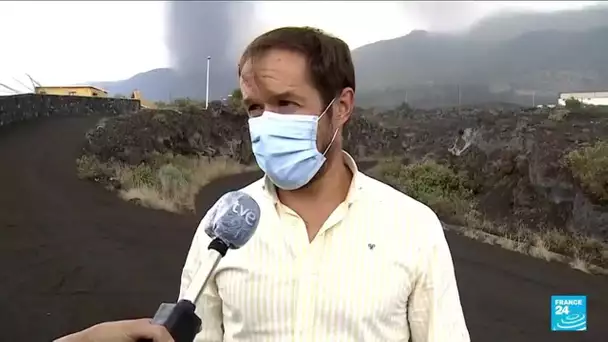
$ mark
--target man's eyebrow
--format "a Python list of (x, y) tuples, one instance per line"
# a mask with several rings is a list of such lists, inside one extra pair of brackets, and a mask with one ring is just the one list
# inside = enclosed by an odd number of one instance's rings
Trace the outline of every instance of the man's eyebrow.
[[(270, 96), (269, 100), (273, 102), (277, 102), (278, 100), (287, 99), (293, 99), (301, 102), (305, 100), (304, 97), (301, 96), (297, 94), (292, 91), (288, 90), (283, 92), (274, 94)], [(246, 97), (242, 100), (247, 107), (256, 101), (252, 98)]]
[(300, 96), (292, 91), (290, 90), (272, 95), (271, 98), (272, 99), (276, 101), (277, 100), (289, 98), (292, 99), (299, 101), (303, 101), (305, 99), (301, 96)]

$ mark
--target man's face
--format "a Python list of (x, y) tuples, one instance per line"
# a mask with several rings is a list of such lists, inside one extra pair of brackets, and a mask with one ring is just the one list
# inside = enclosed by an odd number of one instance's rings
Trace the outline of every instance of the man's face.
[[(301, 54), (287, 50), (273, 49), (254, 59), (247, 60), (241, 69), (240, 86), (243, 96), (243, 102), (250, 116), (260, 116), (265, 110), (285, 115), (296, 114), (319, 116), (325, 108), (320, 94), (314, 87), (308, 76), (306, 60)], [(317, 134), (317, 149), (323, 153), (330, 142), (336, 128), (340, 127), (345, 123), (341, 121), (341, 117), (333, 114), (341, 101), (337, 99), (320, 121)]]

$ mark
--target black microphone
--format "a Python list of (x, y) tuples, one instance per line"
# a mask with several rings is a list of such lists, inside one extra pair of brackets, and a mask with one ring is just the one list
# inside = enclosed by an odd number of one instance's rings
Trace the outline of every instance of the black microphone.
[[(162, 325), (167, 329), (176, 342), (192, 342), (201, 329), (201, 319), (195, 314), (195, 304), (221, 259), (227, 253), (228, 249), (238, 249), (248, 242), (253, 235), (259, 223), (261, 210), (256, 201), (246, 193), (238, 191), (228, 193), (221, 197), (210, 210), (203, 220), (202, 225), (206, 234), (213, 239), (208, 246), (208, 255), (205, 262), (199, 266), (183, 296), (177, 303), (161, 303), (151, 323)], [(138, 342), (152, 341), (143, 339)]]

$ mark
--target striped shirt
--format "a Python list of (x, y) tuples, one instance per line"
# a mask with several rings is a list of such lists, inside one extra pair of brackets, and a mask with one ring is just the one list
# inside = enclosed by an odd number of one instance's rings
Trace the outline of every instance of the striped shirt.
[[(451, 255), (439, 220), (431, 209), (398, 191), (358, 171), (353, 159), (345, 153), (346, 160), (353, 173), (352, 184), (346, 199), (329, 217), (313, 240), (309, 242), (304, 222), (296, 213), (279, 202), (273, 186), (266, 177), (242, 189), (259, 203), (262, 213), (258, 229), (248, 244), (238, 250), (232, 250), (223, 258), (197, 303), (197, 313), (202, 320), (202, 331), (197, 335), (196, 342), (243, 341), (277, 342), (294, 341), (371, 342), (376, 341), (451, 342), (470, 341), (460, 302)], [(193, 240), (182, 274), (180, 293), (181, 298), (199, 264), (204, 260), (210, 240), (200, 225)]]

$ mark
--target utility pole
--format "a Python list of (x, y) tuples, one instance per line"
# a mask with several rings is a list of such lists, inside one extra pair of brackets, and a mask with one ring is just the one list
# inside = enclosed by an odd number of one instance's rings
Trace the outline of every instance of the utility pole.
[(459, 83), (458, 88), (458, 113), (460, 116), (461, 112), (461, 88)]
[(206, 81), (206, 94), (205, 109), (208, 109), (209, 97), (209, 85), (210, 65), (210, 61), (211, 57), (209, 55), (207, 58), (207, 62)]
[(532, 94), (532, 104), (534, 108), (535, 106), (535, 91), (533, 91)]

